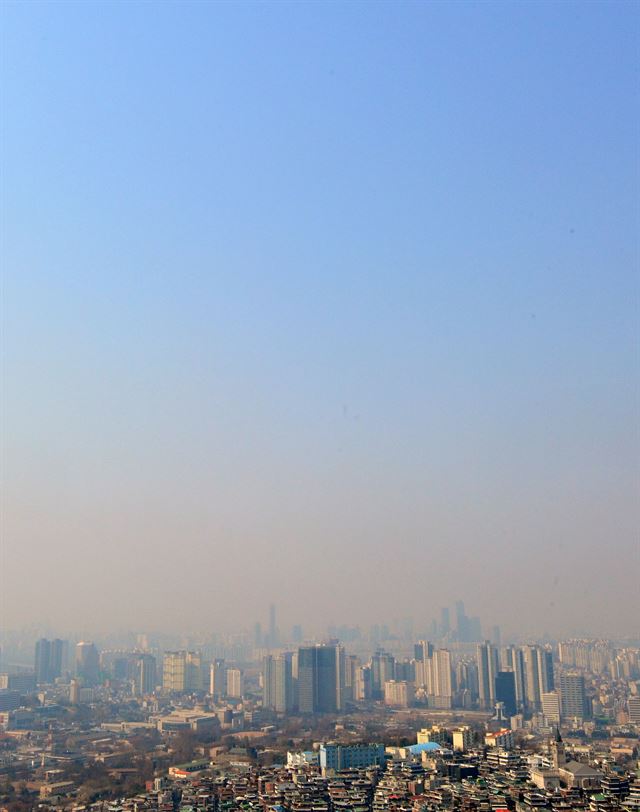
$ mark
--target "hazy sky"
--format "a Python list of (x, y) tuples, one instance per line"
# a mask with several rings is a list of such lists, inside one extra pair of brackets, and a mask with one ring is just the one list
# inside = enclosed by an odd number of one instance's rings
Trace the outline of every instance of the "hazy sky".
[(266, 620), (269, 601), (279, 604), (281, 622), (321, 628), (332, 622), (370, 623), (413, 614), (417, 623), (462, 596), (472, 614), (521, 632), (637, 633), (640, 614), (639, 485), (639, 63), (640, 5), (620, 2), (2, 3), (2, 111), (3, 422), (2, 611), (6, 627), (45, 622), (52, 628), (217, 629)]

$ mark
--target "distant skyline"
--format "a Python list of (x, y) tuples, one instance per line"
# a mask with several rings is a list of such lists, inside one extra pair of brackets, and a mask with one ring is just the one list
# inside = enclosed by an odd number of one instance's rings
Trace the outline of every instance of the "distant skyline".
[(47, 623), (52, 630), (192, 630), (248, 628), (276, 602), (280, 624), (316, 629), (343, 622), (368, 627), (392, 617), (430, 618), (459, 598), (488, 625), (499, 623), (505, 632), (638, 636), (640, 611), (640, 325), (638, 4), (629, 2), (337, 3), (3, 3), (0, 8), (2, 337), (2, 627)]

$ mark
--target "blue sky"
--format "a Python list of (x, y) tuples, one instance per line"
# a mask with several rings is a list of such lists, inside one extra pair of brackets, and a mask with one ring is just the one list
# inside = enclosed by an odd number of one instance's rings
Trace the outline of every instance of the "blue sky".
[[(172, 578), (175, 548), (209, 577), (220, 568), (242, 574), (253, 595), (234, 620), (246, 624), (275, 598), (286, 616), (312, 625), (324, 593), (290, 585), (310, 570), (337, 584), (330, 621), (359, 617), (354, 605), (379, 601), (379, 617), (397, 610), (417, 616), (465, 594), (494, 623), (502, 610), (495, 591), (529, 572), (531, 588), (513, 587), (511, 597), (539, 613), (530, 629), (630, 628), (635, 599), (611, 600), (632, 590), (638, 571), (638, 124), (638, 5), (631, 3), (33, 3), (2, 4), (2, 227), (4, 383), (5, 557), (9, 572), (32, 571), (25, 607), (8, 606), (11, 623), (43, 619), (42, 591), (53, 565), (64, 567), (71, 596), (102, 586), (105, 613), (115, 611), (107, 596), (115, 582), (150, 581), (139, 624), (165, 623), (161, 585)], [(75, 614), (70, 596), (53, 620), (70, 625)], [(199, 624), (205, 607), (196, 600), (184, 622)], [(440, 573), (428, 598), (420, 595), (426, 573)], [(553, 585), (553, 577), (577, 566), (574, 582)], [(477, 568), (493, 561), (482, 583)]]

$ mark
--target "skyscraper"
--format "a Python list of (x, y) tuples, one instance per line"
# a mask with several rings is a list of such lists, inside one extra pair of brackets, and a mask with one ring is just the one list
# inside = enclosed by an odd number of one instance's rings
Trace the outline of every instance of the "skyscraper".
[(292, 668), (292, 652), (286, 652), (275, 656), (269, 654), (264, 658), (263, 669), (263, 702), (264, 706), (278, 713), (288, 713), (292, 711), (294, 706), (294, 698)]
[(147, 653), (138, 655), (135, 661), (134, 667), (135, 693), (142, 696), (150, 694), (155, 691), (157, 683), (157, 665), (155, 657)]
[(323, 644), (319, 645), (301, 647), (298, 652), (298, 705), (300, 713), (323, 713), (334, 712), (339, 708), (341, 701), (341, 647), (336, 644)]
[(486, 640), (485, 642), (477, 646), (477, 658), (479, 690), (479, 700), (481, 706), (488, 709), (492, 709), (495, 702), (495, 677), (498, 672), (498, 658), (496, 648)]
[(525, 669), (523, 653), (521, 649), (514, 646), (508, 646), (502, 650), (502, 664), (503, 670), (509, 670), (513, 672), (514, 676), (516, 706), (519, 711), (524, 708), (526, 696), (525, 673)]
[(185, 659), (186, 652), (182, 651), (165, 651), (163, 659), (162, 683), (164, 691), (170, 693), (176, 693), (185, 691), (186, 686), (185, 671), (186, 664)]
[(37, 641), (35, 649), (35, 670), (37, 683), (52, 683), (57, 678), (61, 676), (64, 658), (65, 641), (59, 639), (49, 640), (43, 638)]
[(430, 642), (423, 640), (414, 645), (415, 675), (415, 683), (416, 687), (424, 688), (428, 695), (431, 689), (431, 661), (434, 649)]
[(316, 712), (317, 706), (317, 672), (315, 646), (307, 646), (305, 647), (300, 647), (298, 653), (298, 707), (301, 714), (311, 714)]
[(215, 659), (210, 665), (209, 694), (215, 698), (218, 698), (224, 695), (226, 691), (226, 667), (224, 659)]
[(562, 717), (566, 719), (577, 719), (581, 720), (587, 718), (591, 715), (589, 705), (587, 701), (584, 676), (581, 674), (573, 672), (564, 672), (559, 675), (559, 684), (560, 704)]
[(241, 699), (244, 694), (244, 675), (242, 670), (238, 668), (229, 668), (227, 671), (227, 680), (226, 693), (228, 697), (232, 698)]
[(560, 696), (556, 691), (544, 692), (541, 697), (542, 711), (548, 723), (559, 724), (561, 719)]
[(395, 658), (390, 654), (381, 650), (377, 650), (371, 658), (371, 690), (373, 699), (384, 699), (384, 686), (385, 682), (395, 679)]
[(540, 693), (546, 693), (554, 690), (555, 685), (553, 663), (553, 655), (551, 649), (541, 649), (538, 649), (538, 668)]
[(99, 674), (99, 657), (97, 649), (93, 642), (87, 641), (80, 641), (76, 647), (76, 674), (81, 680), (84, 686), (90, 687), (97, 685)]
[(451, 708), (453, 695), (452, 684), (451, 653), (445, 649), (438, 649), (433, 652), (431, 660), (431, 670), (430, 691), (428, 697), (430, 707), (445, 709)]
[(512, 716), (516, 714), (517, 707), (516, 702), (515, 677), (513, 671), (499, 671), (495, 677), (495, 698), (496, 702), (502, 702), (504, 706), (504, 710), (507, 716)]
[(539, 647), (535, 645), (527, 645), (522, 648), (525, 668), (526, 698), (528, 707), (533, 710), (537, 710), (541, 708), (540, 674), (539, 668), (540, 664)]
[(190, 691), (201, 691), (203, 686), (202, 661), (199, 653), (182, 650), (180, 651), (168, 651), (164, 653), (163, 664), (163, 675), (162, 682), (164, 691), (174, 693)]

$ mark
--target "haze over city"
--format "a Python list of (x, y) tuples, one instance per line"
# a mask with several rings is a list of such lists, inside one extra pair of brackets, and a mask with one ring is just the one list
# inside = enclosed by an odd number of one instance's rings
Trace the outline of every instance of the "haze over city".
[(179, 632), (248, 629), (276, 602), (282, 628), (298, 623), (316, 634), (342, 622), (361, 626), (412, 617), (418, 627), (458, 600), (507, 635), (639, 636), (639, 487), (638, 5), (633, 3), (353, 3), (2, 4), (2, 442), (2, 627), (94, 634), (117, 629)]

